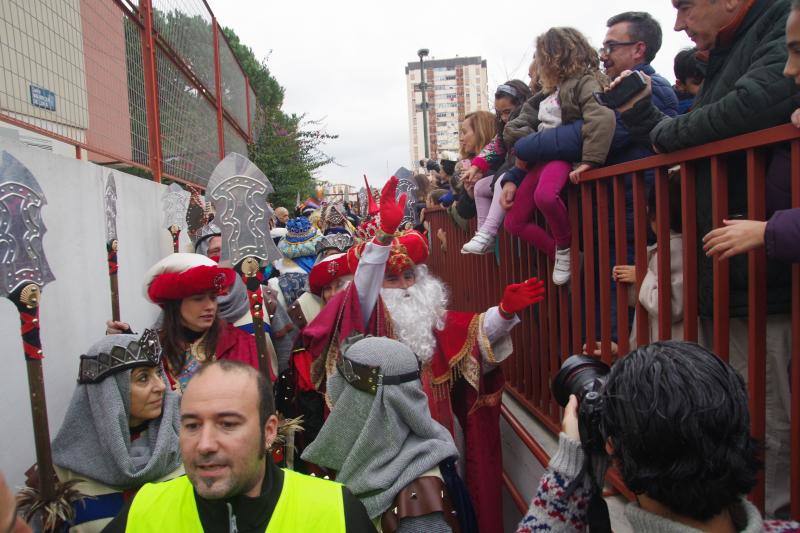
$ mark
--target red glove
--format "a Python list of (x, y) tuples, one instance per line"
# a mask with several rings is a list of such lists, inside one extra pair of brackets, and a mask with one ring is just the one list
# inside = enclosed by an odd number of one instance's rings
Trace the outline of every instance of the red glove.
[(406, 194), (402, 194), (399, 199), (396, 199), (396, 192), (398, 181), (396, 177), (392, 176), (382, 190), (380, 204), (380, 229), (387, 234), (394, 234), (397, 230), (404, 216), (406, 200)]
[(499, 306), (501, 314), (508, 316), (516, 313), (531, 305), (535, 304), (544, 300), (544, 292), (545, 294), (544, 282), (534, 277), (522, 283), (509, 285), (505, 288), (503, 297)]

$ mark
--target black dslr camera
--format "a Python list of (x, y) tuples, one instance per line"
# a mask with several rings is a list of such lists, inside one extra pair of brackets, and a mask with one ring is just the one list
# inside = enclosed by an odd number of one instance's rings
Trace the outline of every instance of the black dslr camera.
[(601, 392), (606, 382), (610, 367), (598, 359), (583, 355), (572, 355), (564, 361), (561, 368), (552, 381), (551, 390), (558, 404), (563, 407), (567, 405), (570, 395), (574, 394), (579, 402), (578, 414), (581, 443), (586, 451), (592, 453), (604, 453), (605, 442), (600, 430), (600, 417), (602, 410), (602, 401)]
[(552, 381), (551, 390), (557, 402), (564, 408), (568, 403), (570, 395), (574, 394), (579, 402), (578, 412), (579, 432), (585, 458), (581, 473), (566, 489), (565, 495), (570, 496), (582, 481), (584, 476), (588, 476), (593, 491), (587, 509), (587, 518), (590, 533), (611, 533), (610, 519), (607, 506), (602, 496), (602, 480), (606, 464), (605, 439), (601, 430), (601, 415), (604, 407), (602, 391), (607, 381), (610, 367), (598, 359), (582, 355), (572, 355), (564, 361), (561, 368)]

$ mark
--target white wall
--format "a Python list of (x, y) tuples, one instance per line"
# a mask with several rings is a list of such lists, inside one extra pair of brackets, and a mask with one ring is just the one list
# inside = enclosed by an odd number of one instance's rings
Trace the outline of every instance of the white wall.
[[(119, 258), (119, 277), (121, 316), (138, 332), (152, 323), (159, 309), (144, 299), (142, 289), (143, 276), (150, 266), (172, 251), (172, 238), (162, 224), (162, 196), (167, 187), (140, 178), (24, 145), (0, 136), (0, 150), (7, 151), (27, 167), (41, 185), (48, 202), (41, 212), (47, 230), (43, 240), (45, 253), (56, 279), (44, 287), (40, 315), (42, 341), (45, 358), (43, 364), (51, 437), (58, 431), (76, 383), (79, 355), (104, 334), (104, 324), (111, 312), (104, 229), (103, 193), (106, 176), (113, 171), (117, 189), (117, 228), (120, 245)], [(0, 379), (0, 468), (12, 485), (23, 483), (23, 472), (35, 462), (34, 446), (27, 381), (17, 311), (11, 303), (3, 299), (0, 303), (0, 355), (2, 362)], [(180, 248), (186, 249), (189, 241), (183, 241)]]

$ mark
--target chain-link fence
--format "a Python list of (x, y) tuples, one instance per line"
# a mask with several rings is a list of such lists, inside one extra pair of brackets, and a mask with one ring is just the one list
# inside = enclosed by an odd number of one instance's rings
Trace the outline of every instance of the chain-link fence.
[(246, 153), (256, 112), (256, 99), (250, 84), (207, 4), (202, 0), (62, 0), (58, 2), (30, 2), (26, 0), (6, 0), (0, 3), (0, 88), (0, 134), (15, 134), (23, 141), (50, 149), (74, 146), (76, 155), (99, 163), (133, 166), (147, 170), (156, 181), (164, 177), (203, 186), (220, 157), (232, 151)]

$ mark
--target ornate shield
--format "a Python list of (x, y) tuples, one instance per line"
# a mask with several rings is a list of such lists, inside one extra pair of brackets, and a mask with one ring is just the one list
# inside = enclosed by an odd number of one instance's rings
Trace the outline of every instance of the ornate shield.
[(233, 265), (237, 265), (247, 257), (254, 257), (261, 261), (271, 262), (282, 257), (270, 236), (268, 221), (273, 214), (267, 202), (268, 195), (274, 192), (272, 185), (260, 169), (247, 158), (237, 153), (231, 153), (217, 165), (208, 182), (207, 197), (214, 206), (216, 213), (214, 221), (220, 227), (222, 234), (221, 260), (229, 259)]
[(182, 231), (186, 226), (186, 214), (189, 206), (190, 198), (190, 193), (183, 189), (178, 183), (171, 183), (163, 196), (164, 226), (168, 229), (174, 226)]
[(399, 199), (402, 194), (405, 193), (407, 197), (404, 216), (401, 222), (401, 227), (403, 227), (410, 223), (412, 227), (418, 224), (418, 220), (416, 216), (416, 212), (414, 208), (415, 195), (418, 188), (412, 177), (409, 176), (402, 179), (398, 178), (398, 183), (395, 197)]
[(117, 194), (113, 172), (110, 172), (107, 177), (104, 190), (105, 233), (106, 243), (109, 244), (118, 239), (117, 234), (116, 220), (117, 214)]
[(41, 287), (55, 279), (45, 256), (42, 241), (46, 229), (41, 218), (41, 209), (46, 203), (46, 199), (40, 186), (30, 171), (8, 152), (3, 151), (0, 157), (0, 296), (7, 297), (23, 284), (33, 282)]
[(358, 198), (358, 215), (363, 218), (363, 217), (367, 216), (368, 208), (368, 196), (367, 189), (362, 187), (358, 192), (357, 196)]

